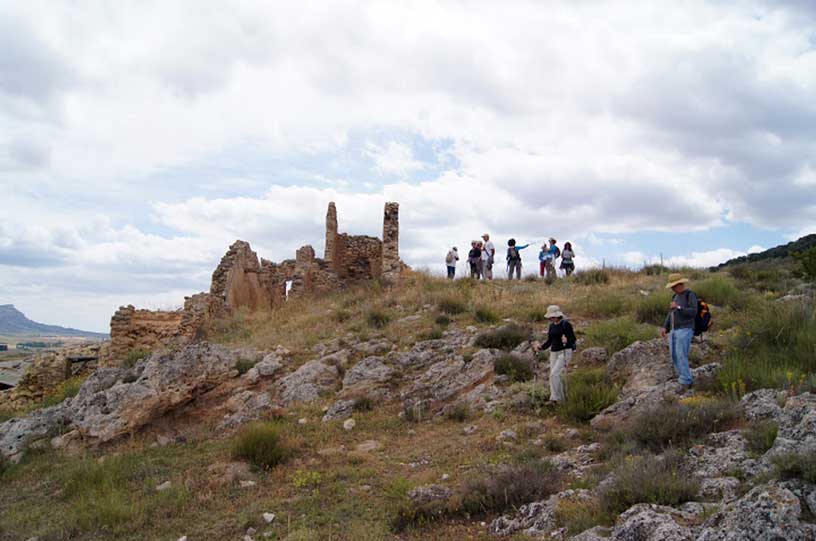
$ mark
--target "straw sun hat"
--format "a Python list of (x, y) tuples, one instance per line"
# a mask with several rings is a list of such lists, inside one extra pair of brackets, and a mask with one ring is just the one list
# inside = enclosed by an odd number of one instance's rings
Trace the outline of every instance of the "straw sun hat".
[(564, 315), (558, 305), (549, 305), (546, 310), (545, 318), (564, 317)]
[(679, 284), (683, 283), (687, 283), (689, 280), (679, 273), (671, 273), (668, 278), (668, 282), (665, 287), (668, 289), (670, 289)]

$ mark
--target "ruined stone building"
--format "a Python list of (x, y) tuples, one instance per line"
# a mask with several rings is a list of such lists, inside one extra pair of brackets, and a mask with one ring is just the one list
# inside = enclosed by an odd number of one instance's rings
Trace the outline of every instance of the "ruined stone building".
[(336, 205), (330, 202), (326, 217), (325, 249), (323, 258), (318, 258), (310, 244), (296, 250), (295, 258), (277, 263), (258, 257), (248, 242), (238, 240), (231, 245), (213, 273), (210, 291), (185, 298), (184, 308), (174, 311), (154, 311), (138, 309), (132, 306), (121, 307), (111, 319), (111, 332), (110, 363), (116, 364), (127, 358), (129, 352), (191, 342), (205, 337), (207, 328), (213, 319), (226, 316), (232, 311), (244, 307), (252, 311), (279, 307), (289, 297), (339, 290), (351, 284), (372, 279), (381, 279), (390, 285), (397, 282), (403, 266), (399, 256), (399, 204), (393, 202), (385, 203), (382, 240), (376, 237), (339, 233)]

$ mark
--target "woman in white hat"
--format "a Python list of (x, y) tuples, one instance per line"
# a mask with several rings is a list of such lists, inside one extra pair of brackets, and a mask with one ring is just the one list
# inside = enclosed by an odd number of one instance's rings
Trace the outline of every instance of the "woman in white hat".
[(576, 348), (576, 338), (571, 324), (564, 316), (559, 306), (555, 305), (549, 305), (545, 316), (550, 322), (547, 341), (542, 345), (540, 349), (550, 348), (550, 401), (559, 402), (565, 399), (565, 373), (567, 365), (570, 361), (573, 353)]

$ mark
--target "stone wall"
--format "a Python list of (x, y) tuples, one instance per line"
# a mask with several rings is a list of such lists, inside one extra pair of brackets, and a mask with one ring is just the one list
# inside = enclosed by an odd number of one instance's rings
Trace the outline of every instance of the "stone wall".
[(211, 322), (216, 319), (226, 317), (237, 309), (245, 308), (251, 311), (272, 309), (283, 304), (287, 298), (335, 291), (352, 284), (367, 280), (382, 278), (389, 283), (396, 283), (404, 266), (399, 258), (399, 242), (398, 203), (385, 203), (382, 240), (370, 236), (339, 233), (336, 205), (331, 201), (327, 209), (324, 259), (317, 258), (314, 250), (309, 244), (298, 249), (293, 260), (287, 260), (277, 263), (259, 258), (247, 242), (239, 240), (232, 244), (213, 273), (209, 293), (201, 293), (185, 298), (184, 308), (177, 311), (160, 311), (138, 310), (131, 306), (121, 307), (111, 319), (110, 364), (120, 364), (131, 351), (141, 349), (147, 350), (205, 339)]
[(398, 281), (402, 268), (402, 263), (399, 256), (399, 204), (395, 202), (389, 202), (385, 204), (383, 226), (382, 257), (382, 276), (385, 281), (393, 283)]
[(185, 318), (184, 310), (170, 311), (154, 311), (142, 309), (137, 310), (134, 306), (129, 305), (124, 307), (120, 307), (111, 319), (111, 329), (110, 364), (117, 364), (125, 360), (130, 352), (136, 350), (149, 351), (158, 347), (164, 347), (183, 342), (182, 323)]

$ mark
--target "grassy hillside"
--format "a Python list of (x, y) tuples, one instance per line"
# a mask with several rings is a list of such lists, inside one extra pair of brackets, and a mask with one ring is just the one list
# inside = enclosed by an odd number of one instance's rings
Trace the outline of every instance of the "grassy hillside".
[[(524, 407), (500, 406), (487, 415), (462, 409), (418, 423), (402, 415), (401, 403), (364, 403), (355, 414), (356, 428), (344, 431), (341, 423), (319, 421), (332, 398), (282, 411), (274, 421), (286, 463), (272, 468), (253, 467), (244, 478), (255, 484), (241, 488), (223, 470), (231, 462), (242, 435), (223, 437), (212, 432), (217, 420), (207, 416), (205, 406), (190, 405), (161, 428), (184, 434), (171, 444), (156, 446), (156, 431), (141, 433), (111, 447), (72, 454), (50, 449), (30, 454), (22, 464), (3, 467), (0, 496), (0, 538), (81, 539), (175, 540), (185, 534), (190, 539), (240, 539), (250, 527), (268, 533), (270, 539), (304, 540), (457, 539), (492, 539), (484, 524), (504, 509), (502, 501), (487, 498), (493, 488), (482, 476), (495, 464), (510, 464), (519, 475), (512, 487), (531, 477), (547, 483), (529, 490), (556, 490), (591, 486), (598, 480), (529, 470), (531, 462), (602, 438), (586, 422), (618, 392), (601, 370), (571, 370), (569, 403), (557, 408), (539, 402), (541, 388), (535, 381), (506, 384), (529, 398)], [(472, 326), (486, 330), (510, 320), (541, 334), (547, 327), (544, 314), (547, 304), (559, 304), (575, 325), (582, 347), (603, 346), (612, 353), (639, 339), (654, 338), (669, 301), (664, 275), (611, 269), (586, 272), (550, 285), (540, 281), (451, 282), (417, 273), (408, 274), (400, 288), (388, 291), (375, 283), (315, 299), (293, 299), (275, 313), (241, 313), (216, 325), (213, 341), (268, 350), (280, 344), (292, 350), (295, 365), (315, 358), (313, 346), (331, 339), (384, 337), (404, 350), (419, 341), (438, 338), (444, 330)], [(704, 412), (701, 424), (679, 429), (684, 438), (679, 445), (691, 445), (702, 431), (741, 423), (733, 412), (733, 400), (748, 389), (767, 386), (797, 390), (816, 389), (816, 320), (806, 300), (777, 301), (800, 282), (770, 266), (761, 282), (752, 273), (690, 271), (691, 287), (714, 305), (715, 331), (709, 340), (725, 367), (716, 380), (700, 383), (700, 401), (679, 407)], [(644, 484), (640, 470), (682, 494), (671, 462), (626, 464), (621, 457), (637, 448), (664, 445), (658, 426), (639, 435), (619, 434), (617, 442), (607, 442), (602, 472), (620, 466), (635, 486)], [(558, 520), (573, 533), (597, 523), (609, 524), (627, 504), (629, 495), (618, 499), (565, 506)], [(410, 507), (406, 496), (413, 487), (443, 482), (455, 488), (457, 503), (432, 511)], [(496, 435), (510, 428), (518, 435), (518, 442), (508, 446)], [(466, 505), (472, 495), (479, 494), (481, 508)], [(270, 526), (261, 517), (266, 511), (277, 515)], [(170, 487), (160, 491), (156, 487), (168, 481)], [(380, 448), (364, 447), (372, 439)], [(678, 409), (660, 415), (681, 415)]]

